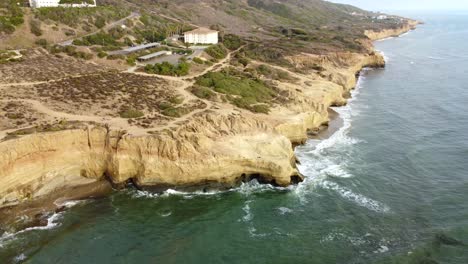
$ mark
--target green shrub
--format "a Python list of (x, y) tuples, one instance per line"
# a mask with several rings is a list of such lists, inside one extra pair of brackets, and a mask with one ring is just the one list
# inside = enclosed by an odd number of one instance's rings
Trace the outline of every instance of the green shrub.
[(183, 103), (184, 99), (183, 97), (178, 96), (174, 96), (170, 98), (169, 101), (171, 103), (175, 105), (178, 105)]
[(100, 17), (105, 20), (105, 22), (118, 20), (127, 16), (131, 13), (128, 9), (120, 8), (116, 6), (109, 6), (100, 6), (92, 8), (78, 8), (56, 7), (49, 7), (37, 9), (34, 10), (35, 17), (43, 21), (50, 20), (64, 24), (69, 25), (67, 26), (75, 27), (84, 21), (93, 19), (97, 17)]
[(201, 59), (197, 57), (195, 57), (194, 59), (193, 57), (193, 62), (197, 63), (198, 64), (204, 64), (204, 61)]
[(180, 117), (186, 114), (191, 110), (188, 109), (179, 107), (179, 108), (170, 107), (168, 108), (163, 110), (162, 113), (163, 115), (171, 117)]
[(24, 23), (23, 13), (21, 8), (17, 4), (17, 0), (2, 0), (0, 4), (0, 33), (11, 34), (16, 30), (16, 27)]
[(31, 20), (30, 23), (30, 27), (31, 33), (32, 33), (37, 36), (41, 36), (43, 33), (41, 29), (41, 22), (36, 20)]
[(81, 39), (77, 39), (73, 41), (73, 44), (79, 46), (90, 46), (94, 45), (109, 46), (123, 46), (124, 44), (116, 40), (119, 38), (115, 38), (110, 34), (102, 32), (98, 32), (98, 33), (92, 35), (86, 36)]
[(204, 87), (198, 86), (194, 86), (191, 91), (194, 95), (200, 98), (205, 99), (212, 99), (215, 95), (215, 94), (211, 89)]
[(99, 51), (97, 54), (97, 55), (99, 58), (103, 58), (107, 56), (108, 54), (107, 53), (103, 51)]
[(141, 111), (134, 109), (125, 109), (119, 113), (120, 117), (125, 118), (138, 118), (144, 116), (144, 115)]
[[(260, 103), (267, 104), (271, 102), (276, 95), (276, 91), (260, 80), (253, 78), (248, 78), (242, 73), (236, 72), (228, 69), (220, 72), (210, 72), (196, 79), (196, 84), (203, 87), (212, 88), (214, 91), (228, 95), (229, 100), (238, 107), (248, 109), (252, 111), (257, 104)], [(195, 88), (194, 94), (199, 93), (199, 97), (204, 96), (205, 90), (200, 91)], [(265, 107), (258, 107), (254, 109), (260, 112)]]
[(158, 107), (160, 108), (158, 109), (164, 110), (172, 107), (172, 104), (168, 102), (161, 102), (162, 103), (159, 103)]
[(241, 47), (243, 43), (239, 36), (232, 34), (228, 34), (224, 36), (223, 40), (223, 44), (227, 49), (232, 50), (236, 50)]
[(184, 61), (182, 61), (177, 65), (173, 65), (168, 62), (157, 63), (153, 65), (150, 64), (146, 65), (144, 69), (146, 73), (155, 74), (174, 76), (183, 76), (188, 75), (190, 68), (190, 64)]
[(225, 49), (223, 45), (217, 44), (218, 45), (213, 45), (204, 50), (206, 51), (205, 52), (212, 57), (219, 60), (224, 58), (227, 56), (227, 52), (226, 47)]
[(247, 58), (243, 57), (239, 57), (241, 58), (238, 58), (239, 63), (242, 64), (245, 68), (250, 62)]
[(255, 105), (250, 108), (250, 109), (252, 112), (268, 114), (270, 110), (270, 107), (269, 106), (264, 104), (259, 104), (261, 105)]
[(46, 39), (39, 39), (35, 41), (35, 44), (43, 47), (47, 47), (48, 43)]
[(122, 55), (108, 55), (107, 58), (109, 60), (113, 60), (122, 59), (126, 58)]
[(126, 59), (126, 63), (131, 66), (135, 66), (136, 64), (136, 58), (134, 57), (129, 57)]
[(94, 24), (95, 26), (100, 29), (104, 27), (106, 25), (106, 21), (105, 18), (101, 17), (103, 16), (99, 16), (95, 18)]

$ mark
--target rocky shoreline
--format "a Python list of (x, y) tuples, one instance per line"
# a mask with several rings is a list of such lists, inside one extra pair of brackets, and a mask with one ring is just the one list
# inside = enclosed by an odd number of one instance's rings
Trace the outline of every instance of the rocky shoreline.
[[(328, 82), (320, 81), (316, 85), (333, 88), (316, 103), (305, 101), (291, 106), (274, 109), (268, 117), (248, 113), (237, 115), (233, 114), (222, 116), (212, 113), (199, 114), (175, 132), (135, 137), (111, 128), (98, 126), (54, 132), (34, 134), (0, 142), (0, 226), (11, 226), (19, 215), (27, 215), (29, 225), (41, 224), (39, 220), (46, 211), (62, 210), (61, 202), (105, 195), (115, 188), (123, 188), (131, 183), (138, 188), (159, 191), (170, 188), (196, 189), (201, 190), (230, 188), (255, 178), (260, 182), (280, 186), (285, 186), (303, 181), (296, 167), (296, 159), (293, 146), (304, 143), (309, 137), (329, 123), (329, 107), (346, 104), (346, 95), (355, 87), (358, 73), (365, 67), (385, 67), (385, 61), (379, 53), (357, 54), (343, 53), (327, 58), (319, 58), (323, 66), (329, 71)], [(415, 28), (417, 22), (411, 22), (401, 29), (382, 32), (366, 32), (367, 36), (373, 40), (399, 35)], [(298, 64), (311, 59), (306, 55), (288, 58)], [(349, 67), (336, 68), (336, 60)], [(19, 230), (25, 225), (14, 227)]]

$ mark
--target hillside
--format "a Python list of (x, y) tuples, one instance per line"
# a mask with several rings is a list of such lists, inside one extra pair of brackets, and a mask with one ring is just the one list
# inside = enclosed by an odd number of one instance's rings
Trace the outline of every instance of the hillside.
[(352, 6), (332, 3), (320, 0), (284, 0), (280, 1), (266, 0), (192, 0), (186, 1), (178, 0), (174, 1), (160, 0), (103, 0), (102, 4), (109, 4), (143, 10), (178, 19), (182, 23), (193, 24), (218, 28), (224, 31), (254, 40), (277, 40), (289, 42), (289, 47), (293, 46), (309, 50), (315, 49), (319, 51), (342, 49), (351, 49), (358, 50), (362, 47), (355, 43), (356, 39), (365, 38), (363, 30), (379, 30), (399, 27), (400, 18), (383, 20), (372, 19), (376, 14), (362, 10)]

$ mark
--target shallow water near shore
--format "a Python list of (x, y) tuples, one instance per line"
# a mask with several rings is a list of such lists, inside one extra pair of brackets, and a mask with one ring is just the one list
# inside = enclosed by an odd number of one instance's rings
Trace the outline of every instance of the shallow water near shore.
[(335, 109), (340, 115), (342, 126), (323, 140), (312, 139), (296, 149), (300, 162), (299, 169), (308, 178), (297, 186), (277, 188), (252, 182), (230, 191), (206, 193), (188, 193), (169, 191), (160, 195), (133, 190), (117, 192), (106, 198), (76, 204), (71, 209), (51, 216), (47, 227), (35, 228), (0, 238), (0, 263), (29, 263), (418, 263), (429, 260), (439, 263), (468, 263), (468, 48), (468, 14), (407, 14), (427, 23), (409, 34), (376, 43), (377, 48), (385, 53), (389, 64), (385, 70), (364, 70), (349, 105)]

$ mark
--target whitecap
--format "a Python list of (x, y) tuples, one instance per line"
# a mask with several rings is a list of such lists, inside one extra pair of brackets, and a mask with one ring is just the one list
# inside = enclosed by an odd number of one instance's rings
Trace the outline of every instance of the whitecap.
[(26, 255), (23, 253), (21, 253), (21, 254), (15, 257), (14, 260), (15, 263), (20, 263), (25, 260), (26, 260)]
[(320, 182), (320, 186), (325, 189), (332, 190), (338, 193), (342, 197), (357, 204), (358, 205), (366, 208), (373, 211), (382, 213), (386, 213), (390, 211), (390, 208), (386, 205), (380, 202), (374, 200), (363, 195), (355, 193), (351, 190), (347, 188), (341, 186), (334, 182), (329, 181), (325, 180)]
[(55, 228), (61, 225), (59, 221), (62, 216), (62, 212), (60, 213), (55, 213), (51, 215), (47, 218), (47, 225), (43, 226), (41, 226), (29, 227), (14, 233), (6, 232), (0, 237), (0, 248), (4, 247), (5, 243), (9, 243), (8, 242), (13, 240), (19, 235), (30, 231), (37, 230), (47, 230)]
[(257, 231), (255, 227), (251, 226), (249, 228), (248, 226), (248, 231), (251, 237), (265, 237), (269, 235), (270, 234), (264, 233), (257, 233)]
[(285, 207), (280, 207), (276, 209), (278, 210), (280, 215), (284, 215), (292, 213), (293, 211), (292, 209)]
[(375, 249), (374, 253), (384, 253), (389, 251), (389, 248), (388, 247), (384, 245), (380, 245), (380, 246), (376, 251)]
[(253, 218), (253, 214), (251, 212), (250, 203), (252, 202), (250, 199), (248, 202), (247, 200), (243, 208), (242, 209), (244, 212), (245, 213), (243, 217), (242, 216), (242, 221), (245, 222), (250, 222)]

